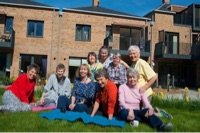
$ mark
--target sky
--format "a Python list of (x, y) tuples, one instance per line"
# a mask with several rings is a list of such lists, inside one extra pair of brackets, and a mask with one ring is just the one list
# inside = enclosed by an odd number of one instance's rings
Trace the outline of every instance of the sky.
[[(158, 7), (162, 4), (162, 0), (100, 0), (100, 6), (106, 8), (122, 12), (131, 14), (132, 15), (143, 16), (154, 9)], [(35, 1), (60, 8), (71, 8), (84, 7), (91, 6), (92, 4), (92, 0), (33, 0)], [(169, 0), (170, 2), (170, 4), (176, 5), (180, 5), (187, 6), (193, 3), (195, 3), (200, 4), (200, 0)]]

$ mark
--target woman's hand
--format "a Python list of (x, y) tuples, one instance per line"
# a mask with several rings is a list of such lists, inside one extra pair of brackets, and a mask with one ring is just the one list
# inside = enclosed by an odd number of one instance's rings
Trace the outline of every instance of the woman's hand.
[(40, 99), (38, 103), (38, 105), (43, 105), (44, 103), (44, 98), (43, 97), (41, 98)]
[(69, 106), (70, 111), (71, 110), (74, 110), (75, 106), (74, 102), (73, 104), (72, 102)]
[(134, 115), (133, 109), (130, 109), (127, 117), (127, 120), (134, 120), (135, 116)]

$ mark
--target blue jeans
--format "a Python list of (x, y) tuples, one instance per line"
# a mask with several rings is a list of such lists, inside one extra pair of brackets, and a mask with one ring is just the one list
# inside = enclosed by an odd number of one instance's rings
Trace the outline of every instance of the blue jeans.
[[(147, 113), (148, 109), (142, 109), (140, 110), (133, 110), (134, 112), (134, 116), (135, 116), (134, 120), (137, 120), (141, 122), (145, 122), (149, 124), (154, 128), (158, 128), (156, 129), (160, 128), (160, 127), (163, 123), (158, 117), (153, 114), (153, 115), (146, 117), (145, 114)], [(123, 120), (127, 120), (127, 118), (129, 111), (126, 109), (121, 109), (119, 113), (119, 116), (118, 117)]]
[[(65, 109), (69, 111), (70, 111), (69, 106), (71, 103), (71, 101), (68, 97), (64, 96), (59, 96), (57, 106), (58, 109)], [(81, 112), (85, 112), (89, 113), (91, 111), (91, 107), (90, 109), (86, 104), (82, 104), (76, 103), (75, 108), (74, 106), (74, 110), (71, 111)]]

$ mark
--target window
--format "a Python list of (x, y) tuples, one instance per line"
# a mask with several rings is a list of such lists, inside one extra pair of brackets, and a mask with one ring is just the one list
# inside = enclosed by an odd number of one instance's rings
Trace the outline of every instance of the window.
[(113, 39), (112, 27), (110, 26), (106, 26), (106, 33), (105, 38), (108, 38), (111, 43)]
[(91, 39), (91, 26), (87, 25), (76, 25), (76, 41), (90, 41)]
[(196, 7), (195, 10), (195, 28), (200, 29), (200, 7)]
[(143, 52), (143, 46), (141, 46), (139, 45), (144, 43), (142, 43), (143, 39), (142, 41), (144, 34), (143, 36), (144, 32), (143, 31), (142, 32), (143, 28), (139, 28), (135, 27), (136, 28), (128, 27), (124, 27), (120, 28), (120, 50), (126, 50), (128, 49), (130, 45), (138, 45), (142, 50)]
[(22, 54), (20, 55), (21, 59), (21, 63), (20, 61), (21, 67), (21, 72), (26, 72), (27, 70), (27, 66), (33, 63), (38, 64), (36, 65), (40, 66), (39, 76), (42, 77), (46, 77), (47, 63), (47, 56), (45, 55), (32, 55), (26, 54)]
[(166, 32), (165, 35), (165, 46), (167, 46), (167, 53), (170, 54), (178, 54), (179, 42), (179, 34), (177, 33)]
[(12, 32), (13, 22), (13, 17), (6, 17), (5, 23), (5, 27), (4, 32), (7, 33), (11, 33)]
[(43, 29), (44, 21), (37, 21), (29, 20), (28, 23), (28, 34), (27, 32), (28, 36), (33, 37), (43, 37)]

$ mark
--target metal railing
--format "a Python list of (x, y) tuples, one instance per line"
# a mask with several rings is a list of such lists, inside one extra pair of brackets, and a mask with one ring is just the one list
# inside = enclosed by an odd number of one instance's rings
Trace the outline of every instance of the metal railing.
[(161, 56), (165, 54), (178, 55), (191, 55), (191, 56), (196, 58), (200, 58), (200, 44), (183, 43), (175, 44), (173, 45), (168, 42), (160, 42), (156, 44), (155, 49), (155, 55), (157, 56)]
[(146, 41), (143, 39), (136, 38), (132, 37), (127, 37), (121, 36), (120, 38), (120, 42), (119, 46), (120, 50), (128, 50), (129, 46), (134, 45), (138, 45), (142, 53), (143, 52), (150, 52), (150, 41)]
[(0, 27), (0, 47), (11, 48), (15, 47), (14, 46), (14, 35), (15, 33), (12, 27), (10, 27), (10, 31), (8, 32), (4, 32), (4, 27)]

